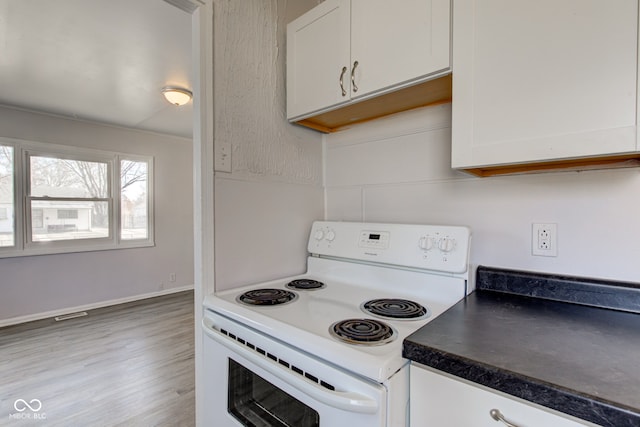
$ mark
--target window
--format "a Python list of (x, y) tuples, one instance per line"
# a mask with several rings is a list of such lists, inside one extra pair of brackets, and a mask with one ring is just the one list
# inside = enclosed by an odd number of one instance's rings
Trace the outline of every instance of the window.
[[(108, 239), (111, 235), (111, 220), (110, 210), (111, 203), (109, 178), (112, 161), (108, 158), (103, 161), (62, 158), (49, 155), (34, 154), (28, 151), (26, 155), (28, 167), (27, 179), (28, 183), (27, 210), (31, 212), (31, 224), (28, 242), (47, 242), (64, 240)], [(34, 210), (43, 223), (34, 221)]]
[[(109, 249), (128, 247), (149, 246), (153, 244), (152, 201), (151, 183), (152, 159), (121, 154), (10, 140), (6, 143), (0, 138), (0, 256), (10, 256)], [(2, 214), (3, 207), (7, 212), (5, 219)]]
[(149, 209), (148, 200), (148, 163), (143, 161), (121, 160), (120, 167), (121, 222), (120, 235), (122, 240), (146, 239), (148, 235)]
[(13, 212), (15, 211), (14, 182), (14, 147), (0, 144), (0, 248), (5, 247), (13, 247), (15, 244), (15, 224), (13, 220)]

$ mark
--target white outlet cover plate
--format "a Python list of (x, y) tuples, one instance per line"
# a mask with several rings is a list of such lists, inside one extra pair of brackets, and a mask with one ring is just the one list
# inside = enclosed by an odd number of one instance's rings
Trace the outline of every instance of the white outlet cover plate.
[[(533, 223), (532, 228), (531, 239), (532, 255), (537, 256), (557, 257), (557, 223)], [(546, 230), (549, 235), (549, 247), (546, 249), (539, 247), (539, 237), (542, 230)]]

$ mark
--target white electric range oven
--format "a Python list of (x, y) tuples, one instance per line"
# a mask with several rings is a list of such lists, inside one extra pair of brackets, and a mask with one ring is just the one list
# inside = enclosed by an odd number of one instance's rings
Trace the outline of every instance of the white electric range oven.
[(203, 330), (204, 336), (204, 387), (205, 423), (214, 427), (249, 426), (332, 427), (399, 427), (408, 425), (409, 386), (408, 361), (402, 357), (402, 342), (404, 338), (449, 308), (465, 296), (467, 289), (470, 231), (467, 227), (319, 221), (313, 224), (309, 237), (307, 270), (305, 274), (252, 285), (207, 296), (204, 302)]

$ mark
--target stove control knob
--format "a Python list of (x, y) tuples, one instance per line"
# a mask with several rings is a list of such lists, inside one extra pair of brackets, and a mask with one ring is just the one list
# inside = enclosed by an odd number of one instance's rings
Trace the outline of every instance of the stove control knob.
[(433, 248), (433, 239), (428, 236), (424, 236), (420, 238), (419, 243), (419, 247), (423, 250), (427, 251)]
[(455, 239), (447, 237), (445, 237), (440, 239), (438, 243), (438, 247), (441, 251), (445, 252), (449, 252), (453, 250), (455, 246)]
[(330, 241), (330, 242), (334, 240), (336, 236), (334, 231), (333, 230), (329, 230), (326, 234), (325, 240)]
[(317, 230), (314, 235), (314, 238), (318, 241), (322, 240), (324, 237), (324, 232), (321, 230)]

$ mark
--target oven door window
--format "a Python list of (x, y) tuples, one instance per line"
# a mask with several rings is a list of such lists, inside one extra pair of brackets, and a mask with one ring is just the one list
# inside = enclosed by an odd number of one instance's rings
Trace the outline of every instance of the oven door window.
[(244, 427), (319, 427), (319, 413), (233, 360), (229, 358), (228, 403), (228, 412), (240, 421)]

